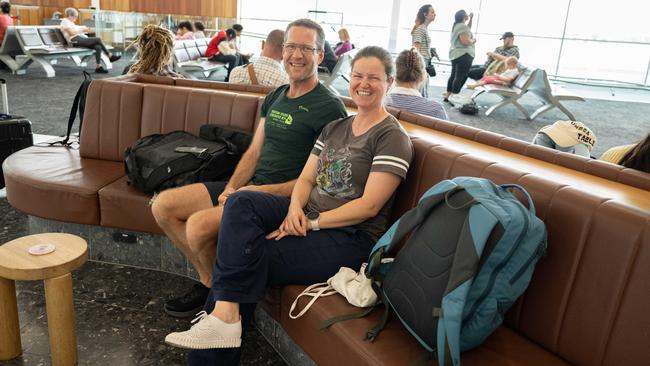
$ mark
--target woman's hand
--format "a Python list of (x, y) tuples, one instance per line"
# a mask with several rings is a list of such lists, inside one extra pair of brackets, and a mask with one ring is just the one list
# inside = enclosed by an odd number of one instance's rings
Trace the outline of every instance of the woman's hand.
[(306, 234), (309, 229), (308, 221), (302, 209), (298, 207), (289, 206), (289, 211), (283, 222), (278, 229), (272, 232), (266, 236), (266, 239), (272, 239), (279, 240), (289, 235), (296, 236), (306, 236)]

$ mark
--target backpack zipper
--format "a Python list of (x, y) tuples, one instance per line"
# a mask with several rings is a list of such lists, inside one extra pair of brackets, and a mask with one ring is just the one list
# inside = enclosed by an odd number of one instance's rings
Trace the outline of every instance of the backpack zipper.
[(533, 260), (540, 258), (544, 251), (546, 246), (544, 245), (545, 241), (543, 239), (536, 249), (530, 256), (522, 266), (512, 277), (509, 281), (509, 284), (512, 285), (522, 276)]

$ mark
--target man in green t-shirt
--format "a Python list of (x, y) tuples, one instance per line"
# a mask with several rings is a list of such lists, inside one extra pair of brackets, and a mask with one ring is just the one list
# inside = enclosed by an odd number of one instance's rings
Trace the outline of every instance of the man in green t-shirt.
[(187, 294), (165, 303), (165, 311), (172, 316), (190, 317), (201, 309), (208, 295), (216, 252), (216, 243), (224, 201), (235, 190), (258, 190), (282, 196), (290, 196), (296, 179), (299, 175), (313, 146), (323, 127), (328, 123), (346, 116), (346, 110), (339, 98), (318, 82), (317, 65), (323, 60), (324, 32), (318, 24), (308, 19), (302, 19), (290, 23), (286, 30), (283, 48), (283, 63), (291, 83), (279, 87), (269, 94), (262, 105), (260, 122), (249, 147), (228, 182), (211, 182), (199, 183), (164, 191), (153, 202), (152, 211), (156, 221), (177, 248), (187, 257), (199, 274), (200, 281)]

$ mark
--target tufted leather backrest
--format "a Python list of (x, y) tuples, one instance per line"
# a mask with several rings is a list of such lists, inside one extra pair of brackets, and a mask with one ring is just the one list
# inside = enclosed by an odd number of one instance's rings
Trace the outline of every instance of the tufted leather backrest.
[(155, 84), (127, 83), (111, 80), (104, 80), (91, 82), (86, 101), (86, 109), (81, 136), (80, 155), (85, 158), (101, 159), (122, 162), (124, 149), (132, 144), (139, 138), (147, 135), (182, 130), (198, 135), (201, 125), (209, 123), (222, 125), (245, 131), (253, 132), (258, 122), (262, 98), (257, 95), (246, 95), (210, 89), (194, 89)]
[(647, 355), (650, 342), (650, 318), (644, 309), (650, 302), (650, 217), (649, 211), (632, 207), (556, 181), (446, 146), (414, 138), (415, 157), (406, 181), (399, 189), (393, 214), (395, 219), (412, 207), (427, 189), (441, 180), (462, 176), (474, 176), (487, 178), (497, 183), (517, 183), (527, 189), (533, 198), (538, 216), (545, 222), (548, 232), (548, 254), (539, 263), (529, 289), (507, 316), (507, 324), (546, 349), (577, 365), (614, 365), (633, 364)]

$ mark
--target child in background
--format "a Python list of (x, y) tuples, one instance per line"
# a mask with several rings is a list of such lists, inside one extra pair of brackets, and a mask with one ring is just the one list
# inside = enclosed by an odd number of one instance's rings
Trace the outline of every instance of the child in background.
[(505, 62), (506, 69), (502, 73), (495, 75), (487, 75), (483, 77), (477, 82), (472, 84), (468, 84), (468, 89), (474, 89), (479, 86), (487, 84), (495, 84), (499, 85), (508, 86), (519, 75), (519, 71), (517, 67), (518, 58), (514, 57), (515, 56), (506, 58)]

